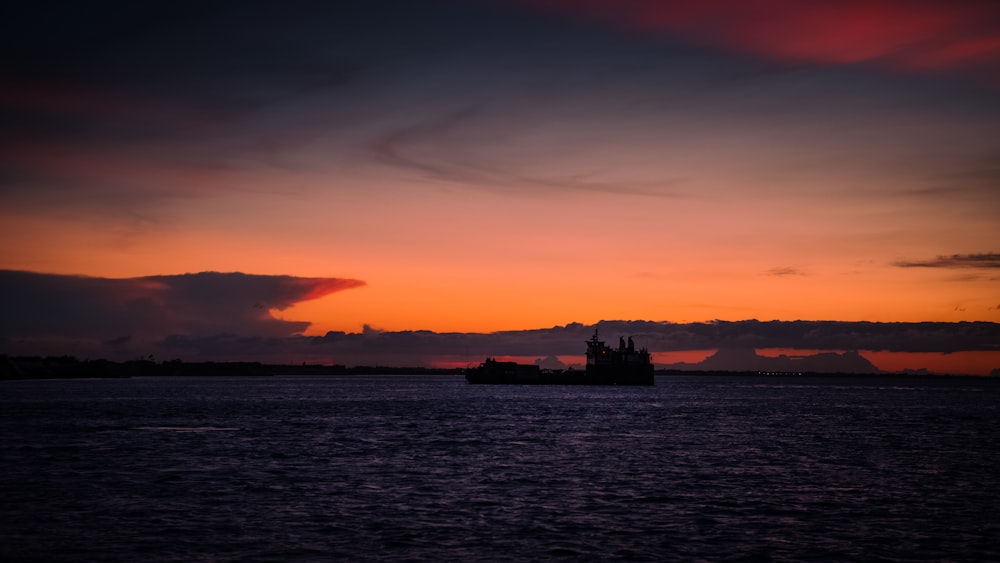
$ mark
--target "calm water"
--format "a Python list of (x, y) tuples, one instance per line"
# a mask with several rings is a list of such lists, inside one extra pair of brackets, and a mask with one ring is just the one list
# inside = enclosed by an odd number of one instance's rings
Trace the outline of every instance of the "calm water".
[(1000, 560), (1000, 381), (981, 379), (834, 379), (659, 377), (655, 388), (472, 386), (457, 377), (383, 377), (158, 379), (0, 382), (0, 559), (8, 561), (318, 561), (336, 559), (435, 561), (504, 560), (884, 560), (889, 561)]

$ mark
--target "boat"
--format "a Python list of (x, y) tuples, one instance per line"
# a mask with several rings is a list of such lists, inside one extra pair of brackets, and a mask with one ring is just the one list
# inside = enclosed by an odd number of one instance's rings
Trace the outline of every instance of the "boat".
[[(467, 368), (466, 373), (466, 378), (469, 383), (512, 384), (535, 384), (547, 382), (539, 365), (533, 365), (519, 364), (515, 362), (498, 361), (494, 358), (487, 357), (482, 364), (475, 368)], [(553, 374), (545, 373), (546, 377)]]
[(587, 344), (587, 354), (586, 375), (589, 384), (602, 385), (654, 385), (654, 368), (651, 355), (646, 347), (636, 349), (632, 338), (628, 336), (627, 345), (623, 338), (619, 338), (619, 349), (613, 349), (600, 340), (596, 329), (594, 334)]
[(534, 384), (567, 385), (654, 385), (654, 370), (651, 355), (646, 348), (636, 349), (632, 338), (619, 338), (619, 345), (616, 350), (600, 339), (596, 330), (591, 339), (587, 341), (586, 370), (543, 370), (537, 365), (503, 361), (488, 356), (479, 366), (466, 369), (466, 379), (469, 383), (484, 384)]

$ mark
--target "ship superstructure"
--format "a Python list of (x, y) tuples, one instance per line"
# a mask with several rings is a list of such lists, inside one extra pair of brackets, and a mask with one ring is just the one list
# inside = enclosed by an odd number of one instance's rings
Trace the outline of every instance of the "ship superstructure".
[(654, 385), (654, 369), (651, 359), (651, 355), (646, 348), (636, 349), (632, 337), (628, 337), (627, 344), (624, 338), (619, 338), (619, 346), (616, 350), (599, 339), (597, 329), (587, 344), (587, 358), (586, 371), (587, 379), (599, 384), (630, 385)]

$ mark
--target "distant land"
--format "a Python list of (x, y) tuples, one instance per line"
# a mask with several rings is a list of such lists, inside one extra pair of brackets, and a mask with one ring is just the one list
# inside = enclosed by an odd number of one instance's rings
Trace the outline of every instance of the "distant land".
[(316, 364), (267, 364), (259, 362), (188, 362), (173, 360), (159, 362), (149, 359), (141, 359), (119, 362), (101, 359), (95, 360), (81, 360), (71, 356), (40, 357), (0, 356), (0, 380), (25, 379), (94, 378), (122, 378), (152, 376), (263, 376), (288, 375), (354, 375), (377, 374), (415, 375), (432, 374), (464, 374), (464, 369), (449, 369), (417, 367), (320, 365)]
[(855, 373), (859, 374), (880, 373), (882, 371), (856, 351), (819, 353), (799, 356), (780, 355), (775, 357), (758, 355), (753, 348), (722, 348), (699, 363), (676, 363), (657, 366), (663, 369), (702, 371), (739, 371), (841, 373)]
[[(53, 356), (49, 357), (0, 355), (0, 380), (67, 379), (148, 377), (251, 376), (312, 375), (464, 375), (465, 368), (439, 368), (396, 366), (356, 366), (309, 364), (269, 364), (258, 362), (185, 362), (180, 360), (156, 361), (149, 359), (139, 359), (121, 362), (105, 360), (83, 360), (70, 356)], [(702, 362), (695, 364), (678, 363), (657, 366), (656, 375), (762, 375), (787, 376), (961, 376), (966, 374), (938, 374), (920, 370), (897, 372), (881, 372), (857, 353), (825, 354), (821, 356), (839, 356), (842, 363), (832, 364), (828, 361), (808, 361), (814, 356), (798, 357), (760, 357), (752, 350), (720, 351)], [(991, 377), (1000, 377), (1000, 370), (992, 370)], [(839, 365), (839, 369), (829, 370), (830, 365)], [(827, 369), (816, 370), (818, 364)]]

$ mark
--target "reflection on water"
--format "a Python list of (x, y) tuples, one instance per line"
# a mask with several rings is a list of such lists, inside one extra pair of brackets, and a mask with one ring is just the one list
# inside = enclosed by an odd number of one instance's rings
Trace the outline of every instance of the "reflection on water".
[(1000, 560), (1000, 527), (989, 517), (1000, 505), (995, 467), (1000, 466), (1000, 433), (996, 428), (1000, 382), (983, 379), (831, 379), (661, 377), (653, 388), (469, 386), (460, 377), (385, 377), (148, 379), (0, 383), (0, 557), (6, 560), (219, 561), (366, 559), (459, 560), (773, 559)]

